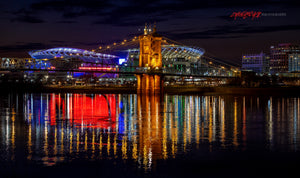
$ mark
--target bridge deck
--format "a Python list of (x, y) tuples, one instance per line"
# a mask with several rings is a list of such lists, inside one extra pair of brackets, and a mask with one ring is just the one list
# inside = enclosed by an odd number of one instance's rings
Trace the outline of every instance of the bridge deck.
[(184, 73), (173, 73), (167, 72), (141, 71), (123, 71), (105, 70), (102, 71), (98, 70), (88, 70), (70, 69), (28, 69), (24, 68), (14, 69), (6, 69), (0, 68), (0, 71), (4, 71), (19, 72), (23, 71), (50, 72), (77, 72), (96, 73), (105, 73), (122, 74), (141, 75), (145, 74), (150, 75), (171, 76), (178, 76), (187, 77), (192, 76), (192, 77), (211, 78), (236, 78), (236, 76), (212, 76), (200, 74)]

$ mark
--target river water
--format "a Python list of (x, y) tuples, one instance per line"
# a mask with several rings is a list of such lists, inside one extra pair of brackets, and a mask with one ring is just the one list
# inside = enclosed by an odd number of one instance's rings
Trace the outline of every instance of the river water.
[[(270, 168), (284, 167), (283, 171), (290, 171), (298, 157), (300, 146), (300, 96), (274, 96), (211, 95), (207, 96), (197, 95), (165, 95), (108, 94), (36, 93), (9, 93), (0, 95), (0, 144), (1, 170), (5, 175), (18, 177), (29, 176), (47, 176), (51, 177), (61, 175), (80, 176), (80, 168), (86, 172), (81, 174), (90, 177), (95, 174), (116, 177), (148, 176), (187, 175), (201, 175), (206, 176), (233, 175), (239, 177), (240, 173), (235, 168), (243, 170), (252, 176), (256, 176), (253, 170), (265, 170), (264, 164), (271, 164)], [(239, 164), (245, 164), (246, 168)]]

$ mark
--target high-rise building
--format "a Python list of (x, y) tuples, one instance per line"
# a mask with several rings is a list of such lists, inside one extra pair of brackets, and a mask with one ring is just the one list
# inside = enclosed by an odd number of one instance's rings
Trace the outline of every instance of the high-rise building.
[(271, 46), (270, 49), (270, 73), (272, 74), (281, 73), (285, 73), (289, 71), (289, 54), (296, 53), (294, 54), (300, 53), (300, 49), (299, 45), (294, 45), (290, 43), (286, 43), (282, 44), (278, 44), (278, 46)]
[(261, 52), (260, 54), (251, 54), (243, 55), (242, 58), (242, 70), (249, 70), (260, 74), (265, 73), (269, 73), (269, 55), (268, 57), (265, 53)]
[(289, 65), (288, 70), (290, 72), (300, 72), (300, 54), (298, 54), (292, 53), (294, 54), (290, 54), (289, 57), (289, 63), (288, 67)]

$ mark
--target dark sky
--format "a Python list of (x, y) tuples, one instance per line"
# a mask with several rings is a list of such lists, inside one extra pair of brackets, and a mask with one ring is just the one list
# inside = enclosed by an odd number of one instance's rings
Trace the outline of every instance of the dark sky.
[[(288, 42), (300, 44), (300, 2), (296, 0), (253, 0), (235, 1), (207, 0), (203, 1), (197, 0), (155, 0), (149, 1), (133, 0), (18, 0), (0, 1), (0, 57), (28, 57), (27, 51), (55, 47), (73, 47), (91, 50), (99, 46), (130, 38), (142, 33), (145, 22), (157, 22), (158, 32), (164, 36), (187, 45), (202, 47), (209, 53), (219, 58), (234, 62), (239, 62), (243, 54), (252, 53), (269, 52), (269, 46)], [(254, 19), (248, 18), (244, 19), (240, 18), (235, 20), (229, 17), (234, 11), (259, 11), (265, 13), (285, 13), (285, 16), (263, 16)]]

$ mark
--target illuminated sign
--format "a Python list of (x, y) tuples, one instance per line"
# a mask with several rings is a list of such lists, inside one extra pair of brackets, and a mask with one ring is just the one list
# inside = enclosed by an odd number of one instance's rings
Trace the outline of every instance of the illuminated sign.
[(126, 61), (126, 59), (124, 58), (119, 58), (119, 65), (120, 65)]
[(82, 70), (111, 70), (114, 68), (108, 67), (80, 67), (77, 69)]

